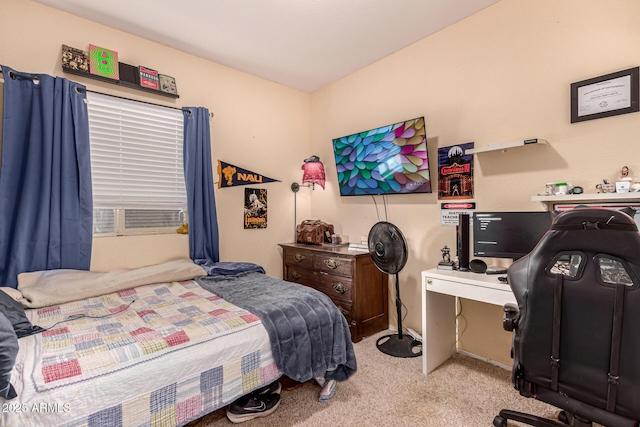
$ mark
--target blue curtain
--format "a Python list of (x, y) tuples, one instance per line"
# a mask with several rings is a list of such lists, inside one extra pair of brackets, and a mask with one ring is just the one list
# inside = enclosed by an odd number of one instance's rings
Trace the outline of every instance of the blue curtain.
[(187, 107), (183, 109), (184, 121), (184, 143), (183, 147), (184, 171), (187, 194), (187, 201), (189, 224), (189, 242), (190, 256), (192, 260), (208, 260), (219, 263), (219, 236), (213, 182), (213, 176), (211, 158), (209, 119), (209, 111), (205, 108), (197, 108)]
[(92, 194), (87, 106), (85, 102), (86, 94), (83, 86), (64, 79), (46, 75), (21, 73), (2, 65), (4, 81), (4, 105), (2, 133), (2, 157), (0, 167), (0, 286), (17, 287), (17, 275), (22, 272), (65, 268), (74, 269), (90, 269), (92, 234)]

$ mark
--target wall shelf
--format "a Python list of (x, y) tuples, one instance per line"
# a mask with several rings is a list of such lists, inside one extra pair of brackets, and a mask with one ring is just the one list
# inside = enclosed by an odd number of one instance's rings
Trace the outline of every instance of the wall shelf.
[(531, 200), (540, 202), (544, 204), (566, 203), (589, 202), (622, 202), (629, 201), (640, 202), (640, 192), (630, 192), (626, 193), (602, 193), (580, 194), (554, 195), (556, 196), (544, 195), (531, 196)]
[(535, 145), (547, 144), (548, 142), (544, 139), (535, 138), (531, 139), (505, 143), (492, 143), (485, 147), (475, 148), (466, 150), (465, 153), (467, 155), (493, 151), (500, 151), (505, 152), (507, 149), (512, 148), (528, 146)]
[(63, 72), (77, 75), (91, 79), (105, 82), (125, 87), (134, 89), (167, 97), (174, 98), (174, 99), (179, 98), (179, 94), (174, 94), (155, 89), (143, 87), (139, 85), (134, 84), (124, 81), (112, 79), (89, 73), (69, 68), (63, 67)]

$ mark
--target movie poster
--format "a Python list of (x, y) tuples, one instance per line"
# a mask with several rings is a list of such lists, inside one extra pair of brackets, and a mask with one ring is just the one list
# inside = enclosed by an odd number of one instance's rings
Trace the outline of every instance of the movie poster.
[(245, 188), (244, 217), (244, 228), (248, 229), (267, 228), (267, 189)]
[(473, 154), (465, 155), (465, 151), (474, 147), (474, 143), (470, 142), (454, 146), (442, 147), (438, 147), (438, 199), (466, 199), (473, 198), (474, 193), (473, 176)]

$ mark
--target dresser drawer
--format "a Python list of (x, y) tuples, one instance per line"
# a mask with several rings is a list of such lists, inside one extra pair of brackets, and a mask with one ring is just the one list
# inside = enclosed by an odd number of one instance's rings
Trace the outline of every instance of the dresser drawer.
[(350, 278), (301, 268), (293, 265), (288, 265), (286, 280), (311, 287), (331, 297), (351, 303), (352, 299), (352, 282)]
[(332, 299), (333, 303), (337, 306), (339, 310), (345, 317), (350, 327), (352, 326), (352, 321), (353, 317), (352, 312), (352, 305), (341, 301), (338, 301), (334, 299)]
[(327, 274), (323, 272), (318, 272), (314, 274), (314, 287), (334, 299), (342, 300), (348, 302), (352, 302), (352, 282), (350, 278), (331, 274)]
[(314, 258), (314, 269), (318, 270), (351, 277), (353, 275), (352, 268), (353, 261), (351, 259), (322, 254), (316, 254)]
[(296, 265), (305, 268), (313, 268), (313, 253), (309, 251), (298, 249), (287, 249), (284, 253), (284, 263), (289, 264)]
[(318, 271), (308, 270), (304, 268), (300, 268), (294, 265), (289, 265), (287, 269), (287, 275), (286, 280), (308, 286), (312, 288), (316, 289), (332, 298), (334, 298), (351, 303), (351, 278)]
[(313, 270), (306, 269), (301, 267), (297, 265), (293, 265), (289, 264), (287, 267), (287, 275), (284, 279), (288, 281), (306, 285), (311, 287), (315, 287), (316, 281), (316, 275)]

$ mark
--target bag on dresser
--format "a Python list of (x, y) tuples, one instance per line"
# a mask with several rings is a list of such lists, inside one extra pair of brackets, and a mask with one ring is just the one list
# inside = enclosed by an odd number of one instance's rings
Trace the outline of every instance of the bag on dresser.
[(334, 232), (334, 228), (332, 224), (326, 223), (320, 220), (306, 220), (296, 226), (296, 242), (301, 243), (320, 245), (324, 243), (331, 243), (331, 236)]

